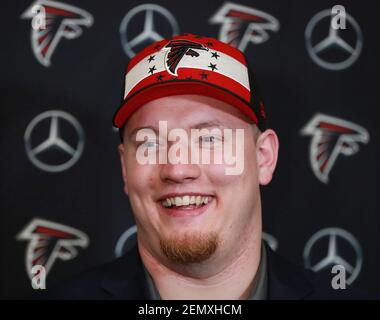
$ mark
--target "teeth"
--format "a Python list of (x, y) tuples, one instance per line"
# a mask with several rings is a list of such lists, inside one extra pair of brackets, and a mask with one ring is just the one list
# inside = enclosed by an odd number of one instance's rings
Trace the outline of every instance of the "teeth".
[(189, 205), (190, 201), (190, 197), (188, 196), (184, 196), (182, 200), (182, 205)]
[(178, 197), (175, 197), (175, 205), (178, 206), (182, 206), (182, 198)]
[(175, 206), (179, 207), (180, 206), (185, 206), (189, 205), (194, 204), (199, 207), (202, 204), (206, 204), (209, 202), (210, 198), (207, 196), (194, 196), (186, 195), (181, 197), (177, 196), (173, 198), (167, 198), (161, 202), (164, 207), (170, 207)]

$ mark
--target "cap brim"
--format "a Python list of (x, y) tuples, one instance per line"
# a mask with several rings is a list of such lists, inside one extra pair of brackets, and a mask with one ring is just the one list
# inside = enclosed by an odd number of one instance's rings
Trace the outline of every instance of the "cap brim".
[(246, 101), (232, 92), (210, 83), (206, 83), (202, 81), (191, 79), (193, 80), (171, 80), (164, 82), (156, 83), (137, 91), (133, 94), (125, 99), (122, 104), (116, 112), (113, 119), (113, 123), (115, 127), (119, 128), (123, 127), (128, 118), (140, 107), (145, 104), (156, 99), (169, 96), (188, 94), (197, 94), (217, 99), (236, 107), (237, 108), (257, 124), (258, 122), (257, 116)]

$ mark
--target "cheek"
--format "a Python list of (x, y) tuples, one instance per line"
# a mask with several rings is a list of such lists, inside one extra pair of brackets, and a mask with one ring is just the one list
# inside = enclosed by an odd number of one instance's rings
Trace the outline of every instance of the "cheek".
[(127, 166), (127, 177), (128, 175), (127, 183), (129, 191), (129, 199), (136, 222), (140, 224), (143, 230), (152, 230), (152, 224), (154, 224), (151, 216), (154, 211), (152, 208), (152, 194), (156, 191), (155, 184), (155, 174), (156, 170), (154, 165), (140, 165), (133, 157)]
[(244, 159), (244, 170), (242, 174), (244, 178), (249, 180), (253, 183), (257, 183), (258, 185), (258, 172), (256, 154), (254, 148), (248, 148), (245, 150)]
[[(258, 173), (255, 147), (251, 136), (245, 138), (245, 142), (242, 148), (244, 153), (240, 153), (240, 157), (233, 153), (233, 158), (229, 159), (229, 161), (233, 161), (232, 164), (222, 163), (224, 164), (219, 164), (203, 165), (202, 168), (209, 180), (213, 183), (214, 187), (224, 187), (240, 185), (245, 185), (252, 189), (255, 184), (258, 184)], [(241, 170), (232, 170), (228, 171), (227, 169), (234, 169), (241, 168)], [(234, 172), (234, 174), (226, 174), (229, 172)], [(234, 150), (236, 150), (236, 145), (234, 145)]]
[(131, 152), (127, 154), (126, 168), (127, 178), (127, 183), (129, 191), (130, 197), (140, 197), (144, 195), (148, 195), (151, 193), (148, 191), (154, 189), (154, 177), (156, 170), (154, 170), (155, 165), (142, 165), (138, 163), (135, 157), (135, 153)]
[(229, 165), (206, 165), (202, 168), (210, 183), (218, 195), (217, 208), (218, 212), (223, 214), (225, 218), (220, 220), (223, 221), (223, 228), (227, 232), (239, 230), (245, 226), (251, 218), (256, 206), (258, 202), (259, 190), (257, 167), (256, 157), (255, 155), (254, 146), (251, 144), (244, 147), (244, 168), (240, 175), (226, 175), (225, 170)]

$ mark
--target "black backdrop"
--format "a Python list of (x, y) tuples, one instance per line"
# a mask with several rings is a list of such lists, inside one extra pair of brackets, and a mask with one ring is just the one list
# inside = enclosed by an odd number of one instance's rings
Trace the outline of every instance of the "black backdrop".
[[(32, 290), (26, 266), (43, 263), (48, 268), (47, 287), (87, 268), (113, 259), (134, 239), (124, 232), (134, 224), (128, 201), (123, 193), (117, 148), (118, 136), (111, 124), (112, 116), (121, 99), (124, 68), (129, 59), (126, 48), (133, 45), (132, 39), (143, 30), (146, 10), (153, 10), (153, 29), (165, 38), (175, 32), (187, 32), (221, 38), (223, 23), (213, 23), (212, 17), (227, 4), (222, 1), (150, 1), (150, 6), (140, 1), (79, 1), (69, 0), (44, 3), (56, 8), (52, 26), (65, 25), (58, 3), (70, 4), (76, 8), (62, 7), (66, 11), (86, 10), (76, 21), (82, 34), (68, 23), (55, 48), (50, 44), (50, 67), (43, 48), (33, 48), (31, 21), (24, 12), (34, 2), (18, 0), (2, 4), (1, 35), (1, 116), (0, 120), (1, 174), (0, 228), (1, 232), (0, 298), (16, 298), (30, 295)], [(319, 268), (318, 261), (345, 265), (351, 286), (380, 295), (379, 214), (376, 201), (376, 129), (378, 101), (378, 7), (375, 1), (297, 1), (239, 0), (237, 10), (256, 15), (259, 19), (243, 24), (237, 34), (239, 42), (249, 26), (255, 28), (244, 50), (261, 84), (270, 124), (278, 133), (280, 140), (280, 154), (278, 167), (272, 183), (262, 189), (264, 226), (267, 241), (279, 252), (298, 264)], [(347, 14), (346, 29), (338, 32), (341, 41), (319, 52), (317, 46), (329, 33), (329, 15), (323, 17), (323, 11), (337, 4), (344, 5)], [(47, 139), (54, 123), (58, 123), (58, 139), (43, 152), (36, 148)], [(302, 134), (302, 129), (317, 115), (319, 121), (309, 135)], [(319, 135), (328, 142), (319, 149), (311, 143)], [(327, 255), (329, 245), (336, 250), (335, 260), (323, 260)], [(313, 169), (319, 151), (326, 164)], [(62, 31), (52, 28), (48, 30), (50, 36)], [(153, 41), (149, 40), (131, 49), (138, 49)], [(224, 16), (219, 20), (228, 24), (228, 17)], [(77, 35), (70, 40), (70, 30)], [(312, 37), (307, 36), (308, 23)], [(313, 51), (320, 60), (312, 59)], [(348, 60), (352, 55), (356, 60), (352, 63)], [(259, 37), (263, 34), (269, 36), (266, 40)]]

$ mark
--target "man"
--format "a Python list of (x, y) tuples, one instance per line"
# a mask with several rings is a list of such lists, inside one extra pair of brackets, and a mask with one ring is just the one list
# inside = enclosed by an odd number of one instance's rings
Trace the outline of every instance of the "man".
[(124, 101), (114, 116), (114, 125), (119, 128), (122, 141), (118, 148), (120, 156), (125, 192), (129, 198), (137, 227), (137, 245), (118, 260), (80, 276), (77, 280), (52, 292), (52, 297), (64, 298), (127, 299), (306, 299), (332, 297), (331, 280), (294, 266), (283, 260), (262, 243), (262, 209), (259, 185), (267, 185), (271, 180), (277, 163), (279, 143), (276, 133), (267, 127), (263, 102), (243, 54), (238, 50), (213, 38), (184, 34), (152, 44), (132, 59), (127, 67)]

